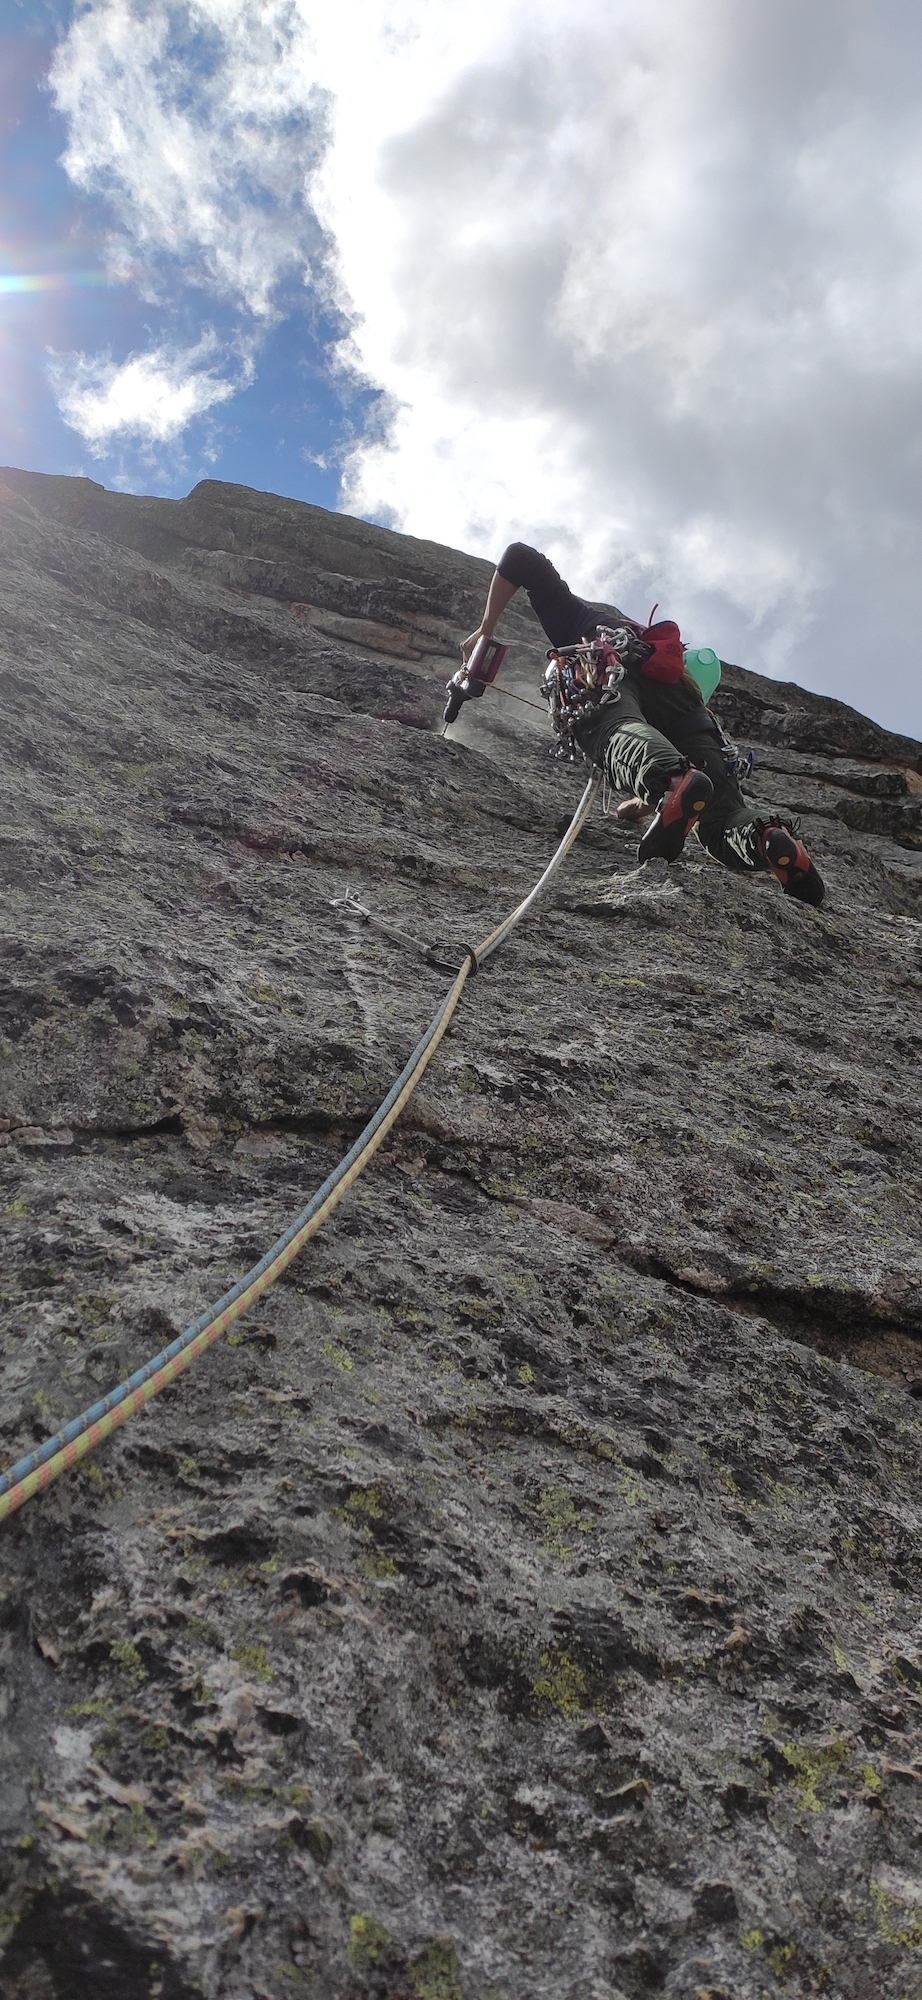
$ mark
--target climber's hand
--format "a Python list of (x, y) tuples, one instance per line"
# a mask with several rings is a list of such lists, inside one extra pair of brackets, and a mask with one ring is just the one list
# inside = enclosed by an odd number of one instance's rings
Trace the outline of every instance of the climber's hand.
[(478, 642), (484, 634), (482, 626), (461, 642), (460, 648), (462, 664), (467, 664)]
[(616, 818), (619, 823), (626, 826), (635, 826), (651, 816), (654, 808), (636, 796), (620, 803), (616, 810)]

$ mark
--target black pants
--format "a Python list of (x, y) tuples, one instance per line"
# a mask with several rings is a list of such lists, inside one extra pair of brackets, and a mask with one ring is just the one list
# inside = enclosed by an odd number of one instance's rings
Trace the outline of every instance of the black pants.
[[(581, 740), (590, 759), (606, 772), (615, 787), (658, 805), (673, 778), (689, 766), (704, 770), (714, 785), (714, 798), (697, 825), (698, 837), (708, 851), (733, 871), (762, 872), (766, 867), (758, 840), (766, 822), (755, 817), (727, 770), (719, 730), (699, 696), (684, 680), (675, 686), (650, 680), (637, 669), (627, 670), (617, 703), (605, 704), (596, 727), (585, 732)], [(573, 594), (545, 555), (519, 542), (508, 547), (498, 564), (499, 574), (525, 591), (552, 645), (567, 646), (595, 633), (599, 611)], [(608, 611), (607, 619), (622, 615)]]

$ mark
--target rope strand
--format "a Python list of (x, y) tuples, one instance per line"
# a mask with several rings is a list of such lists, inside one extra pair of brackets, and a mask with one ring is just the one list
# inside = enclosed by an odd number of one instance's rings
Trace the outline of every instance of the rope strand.
[(164, 1350), (39, 1447), (0, 1474), (0, 1522), (71, 1467), (75, 1465), (191, 1366), (281, 1275), (344, 1197), (396, 1122), (448, 1028), (468, 978), (498, 948), (525, 915), (570, 850), (589, 811), (600, 778), (597, 771), (590, 778), (563, 839), (533, 889), (480, 944), (469, 949), (451, 987), (388, 1094), (345, 1156), (287, 1229), (251, 1270)]

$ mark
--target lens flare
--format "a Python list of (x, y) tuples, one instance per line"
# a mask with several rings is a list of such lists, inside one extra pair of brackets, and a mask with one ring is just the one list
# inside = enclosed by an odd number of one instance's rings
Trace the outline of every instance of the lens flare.
[(105, 272), (69, 272), (23, 273), (0, 272), (0, 296), (16, 294), (49, 292), (105, 286), (110, 282)]

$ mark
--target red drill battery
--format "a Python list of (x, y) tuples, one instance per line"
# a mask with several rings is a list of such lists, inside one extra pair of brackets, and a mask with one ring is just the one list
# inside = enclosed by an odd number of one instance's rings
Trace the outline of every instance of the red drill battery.
[(508, 649), (506, 645), (494, 639), (481, 636), (477, 642), (467, 663), (458, 669), (446, 686), (448, 698), (442, 719), (446, 727), (456, 720), (465, 701), (475, 697), (482, 697), (488, 685), (494, 681)]
[(467, 664), (466, 672), (468, 682), (473, 684), (470, 689), (471, 694), (481, 692), (484, 687), (495, 679), (507, 651), (507, 646), (495, 639), (482, 636), (477, 642)]

